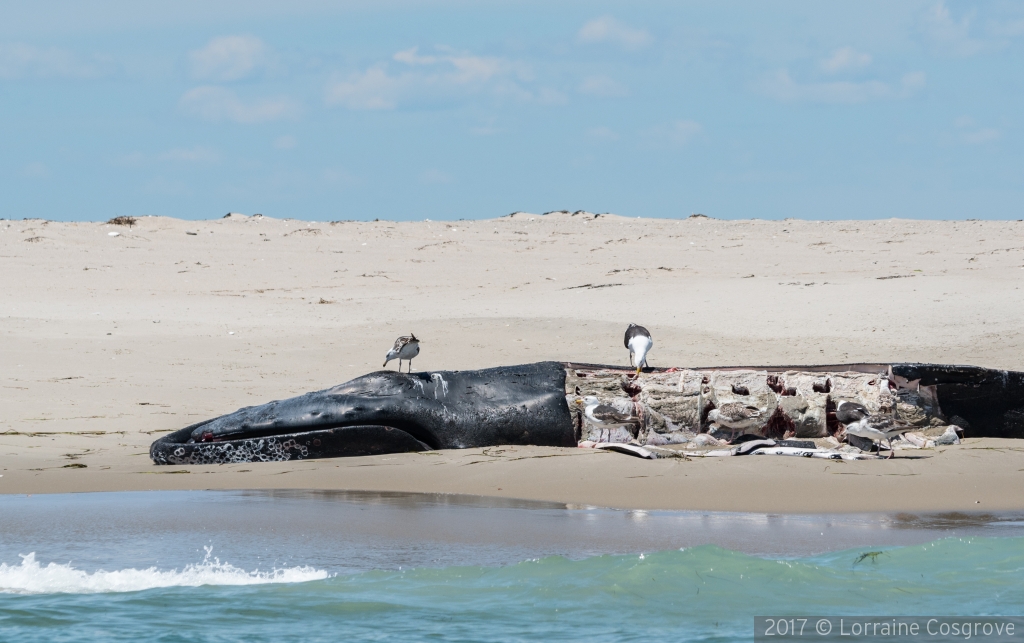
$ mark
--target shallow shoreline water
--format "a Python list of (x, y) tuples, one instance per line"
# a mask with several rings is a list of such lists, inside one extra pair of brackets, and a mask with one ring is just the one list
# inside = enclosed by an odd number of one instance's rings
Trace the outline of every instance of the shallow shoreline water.
[(247, 569), (311, 564), (334, 573), (460, 565), (498, 566), (551, 555), (577, 559), (601, 555), (635, 554), (711, 545), (755, 556), (799, 557), (859, 547), (916, 545), (947, 537), (1024, 536), (1024, 513), (768, 514), (723, 512), (622, 510), (462, 495), (281, 490), (277, 491), (179, 491), (0, 496), (0, 514), (6, 517), (0, 531), (0, 563), (15, 564), (19, 555), (35, 552), (38, 561), (73, 561), (76, 568), (179, 567), (200, 562), (207, 547), (215, 557)]
[(144, 640), (188, 641), (365, 640), (499, 641), (575, 639), (602, 641), (673, 639), (750, 640), (755, 614), (1009, 614), (1024, 602), (1024, 517), (1020, 514), (870, 514), (786, 515), (616, 510), (465, 496), (307, 491), (133, 492), (0, 497), (0, 641), (58, 640), (71, 641)]

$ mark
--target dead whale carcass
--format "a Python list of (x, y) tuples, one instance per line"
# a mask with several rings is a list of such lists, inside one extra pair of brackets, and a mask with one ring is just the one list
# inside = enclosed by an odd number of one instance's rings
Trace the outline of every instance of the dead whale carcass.
[(153, 443), (149, 453), (156, 464), (195, 464), (319, 458), (489, 446), (501, 444), (573, 446), (577, 443), (564, 391), (566, 372), (561, 362), (542, 363), (469, 371), (447, 371), (420, 373), (375, 372), (331, 388), (238, 411), (181, 429)]
[(582, 441), (609, 441), (607, 427), (593, 426), (581, 403), (588, 396), (636, 418), (635, 431), (623, 431), (618, 439), (648, 447), (689, 442), (704, 434), (715, 435), (720, 428), (707, 420), (711, 410), (730, 403), (742, 403), (758, 409), (764, 422), (745, 431), (768, 438), (822, 438), (841, 430), (833, 412), (837, 401), (852, 400), (873, 411), (894, 411), (929, 435), (947, 435), (950, 424), (961, 427), (967, 437), (1024, 437), (1024, 373), (971, 367), (921, 364), (864, 364), (794, 367), (721, 367), (682, 369), (648, 369), (639, 375), (621, 367), (573, 363), (546, 362), (481, 370), (401, 374), (388, 371), (373, 373), (329, 389), (245, 409), (180, 429), (152, 443), (150, 454), (156, 464), (193, 464), (321, 458), (512, 444), (571, 447)]

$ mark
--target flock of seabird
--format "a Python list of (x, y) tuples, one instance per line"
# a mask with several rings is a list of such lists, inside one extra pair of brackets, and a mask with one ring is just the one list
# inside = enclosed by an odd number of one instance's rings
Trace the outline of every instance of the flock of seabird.
[[(899, 421), (894, 406), (892, 415), (882, 414), (872, 414), (859, 402), (839, 401), (836, 408), (836, 419), (845, 426), (847, 434), (869, 439), (880, 446), (883, 440), (887, 442), (890, 450), (890, 458), (894, 457), (891, 439), (916, 428)], [(707, 420), (730, 430), (731, 439), (763, 424), (762, 412), (759, 408), (733, 401), (710, 411)], [(596, 396), (590, 395), (577, 400), (583, 405), (586, 417), (603, 431), (625, 427), (635, 434), (639, 428), (637, 417), (630, 413), (625, 413), (607, 404), (602, 404)], [(630, 366), (635, 368), (638, 376), (643, 368), (648, 367), (647, 357), (653, 346), (652, 336), (645, 327), (630, 323), (624, 334), (624, 345), (629, 351)], [(402, 367), (402, 361), (408, 361), (408, 371), (411, 372), (411, 361), (420, 353), (420, 341), (413, 333), (397, 338), (391, 350), (387, 352), (383, 367), (395, 358), (399, 360), (399, 373)]]

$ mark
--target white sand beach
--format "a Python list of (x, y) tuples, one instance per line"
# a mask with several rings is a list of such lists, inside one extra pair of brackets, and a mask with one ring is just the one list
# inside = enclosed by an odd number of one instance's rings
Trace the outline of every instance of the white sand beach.
[(787, 458), (646, 461), (583, 449), (512, 447), (286, 463), (184, 467), (154, 467), (148, 456), (148, 445), (165, 432), (245, 406), (327, 387), (379, 368), (395, 337), (412, 331), (424, 342), (413, 369), (465, 369), (548, 360), (628, 364), (621, 334), (629, 322), (643, 323), (655, 336), (650, 366), (784, 365), (903, 361), (969, 364), (1023, 370), (1024, 223), (1015, 221), (744, 221), (636, 219), (611, 215), (519, 214), (492, 220), (428, 222), (312, 222), (241, 216), (198, 222), (146, 216), (130, 227), (102, 224), (0, 220), (0, 494), (143, 489), (311, 488), (476, 494), (615, 507), (797, 512), (991, 510), (1024, 509), (1022, 443), (980, 438), (886, 462), (829, 462)]

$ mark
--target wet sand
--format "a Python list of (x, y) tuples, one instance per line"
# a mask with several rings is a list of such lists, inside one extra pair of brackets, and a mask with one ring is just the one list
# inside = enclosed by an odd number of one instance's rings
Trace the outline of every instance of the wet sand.
[(563, 215), (524, 215), (474, 222), (318, 223), (237, 217), (203, 223), (147, 217), (131, 228), (104, 224), (0, 220), (0, 457), (0, 494), (151, 489), (324, 489), (472, 494), (625, 508), (792, 512), (1024, 510), (1024, 442), (970, 439), (964, 446), (902, 453), (897, 461), (842, 463), (768, 457), (648, 462), (589, 450), (516, 447), (305, 462), (199, 467), (154, 467), (148, 459), (148, 443), (165, 432), (245, 406), (330, 386), (378, 368), (395, 336), (412, 331), (424, 340), (416, 370), (465, 369), (552, 359), (625, 364), (621, 335), (627, 322), (643, 323), (656, 337), (651, 366), (928, 361), (1024, 370), (1021, 281), (1024, 276), (1024, 222), (854, 222), (659, 220)]
[(505, 565), (555, 555), (576, 559), (605, 554), (633, 554), (712, 545), (757, 556), (799, 557), (862, 547), (908, 546), (950, 537), (1018, 537), (1024, 534), (1023, 514), (977, 513), (941, 514), (828, 514), (794, 515), (754, 513), (618, 510), (452, 495), (275, 490), (271, 491), (133, 492), (0, 496), (0, 510), (6, 518), (0, 543), (0, 562), (16, 563), (19, 555), (34, 551), (39, 561), (74, 561), (75, 569), (180, 568), (203, 559), (203, 547), (212, 547), (212, 555), (246, 569), (311, 565), (332, 573), (428, 567)]

